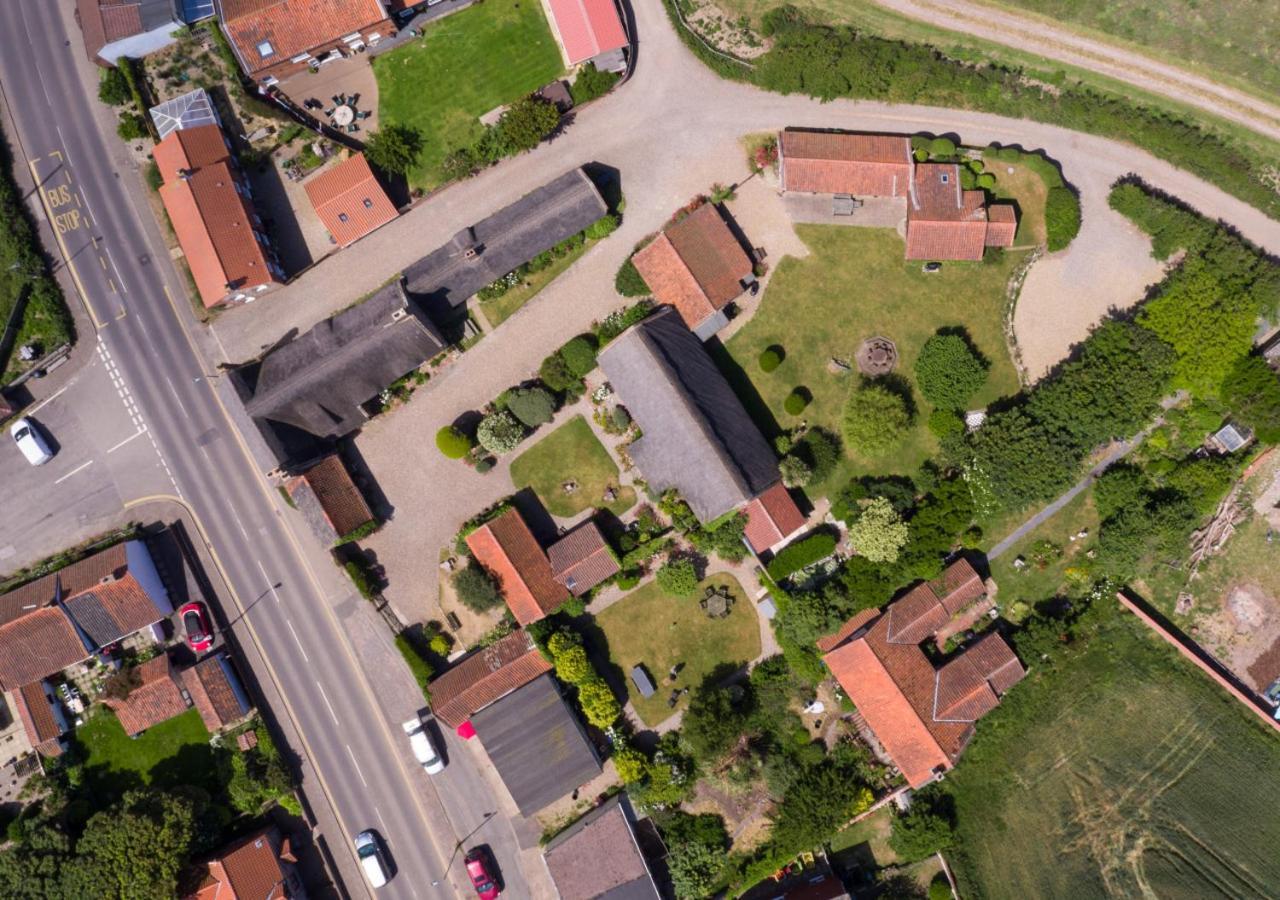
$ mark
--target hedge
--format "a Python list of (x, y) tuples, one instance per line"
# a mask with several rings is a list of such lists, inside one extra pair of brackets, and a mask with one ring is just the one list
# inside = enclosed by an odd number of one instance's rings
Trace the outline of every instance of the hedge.
[(339, 546), (360, 540), (373, 534), (379, 529), (381, 524), (378, 519), (373, 518), (342, 535), (336, 540), (334, 546)]
[(1079, 232), (1081, 225), (1081, 214), (1079, 200), (1073, 192), (1065, 187), (1055, 187), (1050, 189), (1046, 197), (1045, 212), (1046, 241), (1048, 250), (1052, 252), (1063, 249), (1069, 245)]
[(826, 531), (813, 534), (784, 548), (770, 562), (767, 567), (767, 572), (775, 581), (779, 581), (808, 566), (833, 554), (836, 546), (836, 538)]
[(426, 701), (430, 703), (430, 695), (429, 684), (434, 674), (434, 669), (425, 657), (407, 631), (403, 631), (394, 638), (395, 645), (401, 654), (418, 684)]

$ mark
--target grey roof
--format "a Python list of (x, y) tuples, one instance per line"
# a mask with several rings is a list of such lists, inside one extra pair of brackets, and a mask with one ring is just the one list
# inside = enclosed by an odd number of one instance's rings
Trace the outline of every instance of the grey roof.
[(617, 794), (583, 816), (548, 842), (543, 852), (546, 864), (562, 900), (659, 900), (660, 895), (634, 833), (634, 815), (626, 794)]
[(162, 103), (150, 109), (150, 115), (162, 140), (174, 131), (210, 124), (221, 126), (210, 97), (204, 89), (198, 88), (185, 94)]
[(775, 455), (697, 337), (689, 331), (674, 308), (666, 306), (610, 343), (599, 355), (600, 366), (644, 435), (627, 449), (651, 488), (659, 492), (676, 487), (701, 521), (706, 523), (740, 506), (778, 481), (780, 475)]
[(575, 790), (602, 772), (601, 765), (579, 721), (560, 694), (552, 677), (548, 672), (472, 715), (471, 721), (490, 759), (523, 815), (528, 816)]
[(397, 282), (383, 288), (368, 299), (324, 321), (269, 354), (263, 359), (245, 406), (251, 417), (292, 426), (321, 439), (338, 438), (360, 427), (365, 418), (360, 406), (399, 378), (444, 350), (444, 340), (423, 311), (406, 297), (402, 284)]
[[(460, 305), (482, 288), (603, 217), (608, 210), (597, 189), (581, 168), (570, 171), (533, 191), (478, 223), (461, 231), (448, 243), (409, 266), (404, 273), (408, 290), (413, 294), (441, 298), (454, 306)], [(469, 259), (465, 256), (467, 249), (476, 249), (476, 255)]]

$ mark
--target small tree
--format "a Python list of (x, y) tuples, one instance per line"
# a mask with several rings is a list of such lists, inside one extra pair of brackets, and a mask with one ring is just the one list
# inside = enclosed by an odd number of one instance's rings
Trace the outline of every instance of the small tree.
[(109, 106), (120, 106), (128, 103), (131, 99), (130, 89), (126, 78), (121, 70), (117, 67), (111, 67), (101, 70), (98, 94), (99, 100)]
[(545, 389), (537, 387), (518, 389), (511, 392), (507, 404), (509, 411), (522, 423), (530, 429), (551, 421), (553, 417), (556, 405), (554, 397)]
[(453, 459), (459, 459), (467, 455), (474, 445), (472, 440), (464, 433), (454, 426), (445, 426), (438, 431), (435, 438), (437, 447), (446, 458)]
[(571, 370), (560, 352), (556, 352), (545, 358), (539, 369), (539, 377), (546, 386), (554, 391), (562, 393), (573, 389), (582, 382)]
[(649, 758), (642, 752), (629, 744), (618, 742), (612, 755), (619, 778), (625, 784), (634, 784), (640, 782), (646, 777), (649, 767)]
[(656, 580), (659, 586), (664, 592), (677, 597), (690, 597), (696, 593), (698, 580), (695, 568), (691, 560), (682, 558), (670, 560), (661, 567), (657, 573)]
[(985, 382), (989, 364), (975, 353), (967, 341), (958, 334), (934, 334), (925, 342), (915, 365), (915, 375), (921, 392), (933, 405), (942, 409), (962, 409), (972, 396)]
[(649, 295), (651, 291), (648, 285), (634, 265), (631, 258), (628, 258), (619, 269), (615, 278), (615, 290), (624, 297), (640, 297)]
[(801, 488), (809, 484), (812, 477), (812, 472), (808, 464), (797, 455), (788, 455), (778, 462), (783, 484), (789, 488)]
[(568, 647), (554, 658), (554, 665), (557, 677), (566, 683), (579, 684), (595, 674), (584, 647), (580, 644)]
[(137, 140), (147, 136), (146, 122), (142, 116), (131, 112), (121, 112), (117, 127), (117, 135), (124, 140)]
[(857, 520), (849, 529), (850, 542), (857, 552), (871, 562), (890, 563), (896, 562), (900, 551), (907, 541), (909, 534), (909, 528), (887, 498), (877, 497), (867, 502)]
[(490, 452), (497, 454), (507, 453), (514, 449), (525, 436), (524, 428), (509, 411), (502, 410), (485, 417), (480, 423), (477, 429), (477, 438), (481, 446)]
[(472, 564), (458, 571), (453, 578), (453, 585), (460, 601), (469, 609), (478, 613), (485, 612), (501, 603), (501, 596), (497, 585), (489, 573), (477, 564)]
[(870, 455), (885, 454), (900, 442), (910, 424), (910, 420), (905, 401), (901, 396), (877, 384), (868, 384), (852, 392), (847, 400), (842, 421), (842, 427), (845, 439), (855, 450)]
[(620, 705), (605, 681), (598, 675), (594, 675), (578, 685), (579, 699), (584, 714), (590, 724), (603, 730), (608, 728), (616, 722), (622, 712)]
[(586, 375), (596, 368), (597, 362), (597, 344), (593, 335), (579, 335), (567, 342), (560, 350), (560, 354), (570, 372), (575, 376), (580, 378)]
[(935, 792), (926, 790), (917, 792), (909, 812), (895, 816), (889, 843), (894, 852), (905, 862), (913, 862), (929, 856), (951, 845), (954, 838), (952, 819), (943, 810)]
[(615, 73), (597, 69), (593, 63), (587, 63), (580, 71), (570, 87), (570, 94), (576, 107), (604, 95), (608, 92), (619, 79), (619, 75)]
[(930, 157), (948, 158), (953, 156), (957, 153), (957, 148), (954, 142), (948, 138), (944, 137), (940, 137), (930, 140), (928, 148)]
[(422, 151), (422, 139), (419, 132), (404, 125), (388, 124), (378, 131), (369, 135), (365, 142), (364, 154), (370, 163), (387, 172), (397, 174), (406, 174), (416, 163)]
[(497, 126), (499, 144), (506, 155), (513, 155), (535, 147), (558, 127), (560, 122), (560, 112), (554, 103), (535, 95), (529, 95), (513, 103), (502, 116)]

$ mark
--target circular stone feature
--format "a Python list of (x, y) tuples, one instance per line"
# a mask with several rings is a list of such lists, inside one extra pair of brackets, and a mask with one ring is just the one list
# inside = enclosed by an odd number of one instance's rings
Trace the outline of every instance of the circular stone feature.
[(892, 340), (881, 336), (866, 339), (859, 348), (856, 358), (859, 370), (868, 376), (875, 377), (887, 374), (895, 368), (898, 358), (896, 346)]

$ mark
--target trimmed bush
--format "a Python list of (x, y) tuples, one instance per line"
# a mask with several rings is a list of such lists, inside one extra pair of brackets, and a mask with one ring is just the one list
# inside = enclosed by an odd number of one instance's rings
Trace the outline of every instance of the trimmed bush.
[(698, 580), (695, 568), (691, 560), (681, 558), (670, 560), (659, 569), (656, 578), (658, 585), (665, 593), (678, 597), (689, 597), (696, 593)]
[(1077, 235), (1081, 226), (1081, 216), (1079, 200), (1069, 188), (1059, 186), (1050, 189), (1046, 197), (1045, 212), (1046, 242), (1050, 252), (1063, 249), (1071, 243)]
[(556, 406), (555, 398), (545, 389), (538, 387), (518, 389), (511, 392), (507, 400), (507, 409), (522, 423), (530, 429), (552, 421)]
[(524, 428), (510, 412), (503, 410), (485, 417), (480, 423), (477, 430), (479, 444), (491, 453), (500, 454), (512, 451), (525, 436)]
[(474, 445), (470, 437), (454, 426), (445, 426), (438, 431), (435, 438), (437, 448), (447, 459), (460, 459), (467, 455)]
[(650, 295), (651, 291), (649, 287), (629, 257), (621, 266), (615, 278), (615, 287), (618, 293), (625, 297), (638, 297)]
[(545, 358), (539, 367), (539, 376), (541, 380), (549, 389), (561, 393), (571, 390), (580, 383), (580, 379), (570, 370), (568, 365), (560, 353), (556, 352)]
[(784, 399), (784, 409), (789, 415), (796, 416), (800, 415), (808, 405), (809, 401), (809, 393), (803, 388), (796, 388)]
[(888, 452), (902, 440), (910, 424), (910, 420), (905, 401), (901, 396), (877, 384), (867, 384), (851, 392), (846, 404), (842, 421), (842, 427), (845, 439), (855, 450), (870, 455), (878, 455)]
[(833, 554), (836, 546), (836, 539), (830, 532), (822, 531), (811, 535), (786, 547), (771, 560), (766, 569), (770, 577), (777, 582), (806, 567)]
[(98, 96), (99, 100), (110, 107), (122, 106), (130, 100), (131, 96), (129, 84), (123, 72), (117, 67), (101, 69)]
[(617, 216), (610, 213), (597, 220), (586, 228), (584, 233), (587, 238), (594, 240), (602, 239), (613, 233), (618, 228), (620, 223)]
[(580, 378), (586, 375), (596, 368), (597, 362), (597, 345), (594, 335), (580, 335), (573, 338), (560, 349), (560, 354), (568, 369), (574, 376)]
[(430, 699), (429, 684), (434, 674), (434, 669), (417, 647), (416, 643), (412, 640), (408, 632), (402, 632), (397, 634), (394, 640), (395, 645), (404, 659), (426, 699)]
[(354, 528), (336, 540), (334, 546), (339, 546), (357, 541), (369, 536), (376, 532), (380, 527), (381, 523), (375, 518), (368, 521)]
[(597, 69), (593, 63), (587, 63), (579, 72), (577, 77), (570, 86), (570, 92), (574, 105), (578, 106), (604, 95), (614, 86), (620, 76), (616, 73)]
[(502, 602), (501, 594), (496, 583), (487, 571), (477, 564), (471, 564), (457, 572), (453, 577), (453, 585), (460, 601), (470, 610), (479, 613), (492, 609)]
[(376, 594), (376, 588), (371, 574), (365, 565), (355, 560), (351, 560), (343, 563), (343, 568), (360, 595), (367, 600), (372, 600)]
[(955, 143), (946, 137), (939, 137), (930, 141), (928, 147), (930, 157), (951, 157), (955, 155), (957, 151)]
[(914, 368), (918, 387), (927, 400), (939, 409), (962, 410), (969, 400), (985, 383), (989, 364), (975, 353), (967, 341), (959, 334), (936, 334), (928, 339), (923, 346)]
[(578, 685), (578, 700), (589, 723), (602, 730), (606, 729), (618, 719), (622, 712), (621, 706), (604, 680), (598, 674)]
[(760, 355), (758, 361), (760, 369), (767, 373), (775, 371), (780, 365), (784, 358), (784, 354), (782, 348), (777, 346), (772, 346), (764, 350)]

